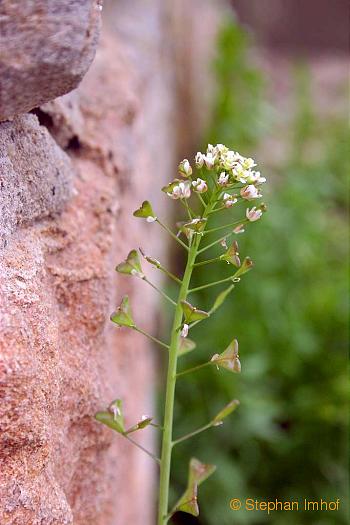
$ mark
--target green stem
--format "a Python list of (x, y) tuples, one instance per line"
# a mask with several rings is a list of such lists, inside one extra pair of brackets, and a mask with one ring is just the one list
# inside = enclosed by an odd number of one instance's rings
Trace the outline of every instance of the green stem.
[(163, 347), (164, 347), (167, 349), (169, 349), (169, 345), (161, 341), (150, 334), (149, 334), (140, 328), (134, 325), (134, 326), (131, 327), (136, 331), (142, 334), (154, 342), (155, 342)]
[[(169, 489), (172, 448), (173, 444), (172, 440), (174, 407), (175, 391), (177, 376), (177, 362), (180, 339), (180, 333), (178, 329), (182, 322), (183, 312), (181, 302), (187, 298), (190, 281), (198, 249), (202, 236), (198, 235), (192, 244), (188, 249), (188, 254), (186, 266), (183, 277), (182, 284), (180, 288), (171, 331), (171, 335), (168, 366), (166, 386), (166, 394), (164, 415), (162, 447), (161, 458), (161, 465), (159, 486), (158, 525), (164, 525), (168, 522), (169, 516), (168, 511)], [(204, 210), (203, 217), (207, 216), (213, 205), (211, 201)]]
[(203, 364), (190, 368), (176, 374), (178, 375), (175, 376), (179, 377), (193, 372), (208, 366), (212, 366), (213, 364), (214, 363), (210, 361)]
[(220, 257), (216, 257), (216, 258), (211, 259), (199, 262), (200, 263), (195, 263), (194, 266), (196, 267), (204, 265), (213, 263), (219, 261), (220, 261)]
[(193, 437), (198, 434), (210, 428), (212, 428), (213, 424), (212, 422), (211, 422), (206, 425), (201, 427), (200, 428), (189, 433), (173, 441), (173, 446)]
[(143, 280), (147, 283), (160, 294), (171, 303), (176, 306), (176, 302), (171, 299), (168, 295), (146, 278), (148, 277), (143, 277)]
[(209, 283), (209, 284), (204, 285), (194, 288), (190, 289), (188, 292), (188, 294), (205, 289), (231, 280), (235, 277), (233, 276), (231, 276), (224, 279)]
[(207, 230), (203, 233), (206, 234), (214, 232), (227, 228), (241, 224), (245, 224), (250, 221), (246, 220), (248, 219), (241, 219), (243, 220), (239, 220), (232, 223), (221, 226), (208, 230)]
[(145, 453), (159, 464), (160, 464), (160, 459), (146, 449), (141, 445), (125, 434), (123, 434), (124, 437), (134, 445)]
[(226, 234), (225, 235), (209, 244), (200, 250), (199, 249), (198, 254), (202, 253), (209, 249), (217, 244), (218, 244), (224, 240), (225, 240), (232, 235), (232, 232)]
[(157, 218), (157, 221), (160, 226), (166, 231), (167, 231), (172, 238), (188, 251), (189, 251), (189, 247), (182, 241), (177, 237), (175, 233), (170, 230), (170, 228), (163, 223)]

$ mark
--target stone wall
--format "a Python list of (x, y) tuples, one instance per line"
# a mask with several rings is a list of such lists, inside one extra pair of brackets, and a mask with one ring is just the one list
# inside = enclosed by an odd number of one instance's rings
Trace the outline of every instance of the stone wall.
[[(157, 352), (139, 335), (117, 330), (107, 319), (125, 291), (131, 296), (136, 318), (144, 329), (155, 332), (158, 326), (157, 297), (141, 281), (136, 289), (133, 279), (118, 279), (113, 267), (134, 247), (143, 246), (147, 252), (164, 260), (166, 243), (156, 227), (130, 217), (140, 201), (151, 196), (174, 173), (178, 129), (174, 125), (181, 103), (175, 81), (179, 64), (174, 58), (175, 20), (185, 12), (158, 0), (109, 1), (105, 4), (103, 31), (98, 44), (101, 4), (94, 0), (29, 0), (21, 1), (5, 0), (0, 5), (1, 34), (0, 83), (0, 407), (0, 525), (151, 525), (154, 521), (154, 483), (157, 471), (148, 457), (95, 422), (92, 415), (115, 397), (122, 397), (130, 424), (143, 413), (153, 413), (154, 374)], [(154, 449), (153, 431), (145, 431), (139, 439), (144, 446)], [(167, 203), (159, 198), (156, 207), (160, 213)]]

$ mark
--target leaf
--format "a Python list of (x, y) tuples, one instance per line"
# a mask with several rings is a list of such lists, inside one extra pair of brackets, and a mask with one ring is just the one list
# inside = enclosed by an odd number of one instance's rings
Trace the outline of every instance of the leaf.
[(179, 356), (182, 355), (186, 354), (195, 349), (196, 345), (196, 343), (190, 339), (188, 338), (181, 337), (180, 339), (180, 343), (178, 353)]
[(234, 411), (236, 410), (236, 408), (240, 405), (239, 401), (235, 399), (236, 400), (233, 400), (224, 407), (215, 417), (212, 421), (213, 426), (217, 426), (222, 424), (224, 419)]
[(119, 433), (124, 434), (125, 430), (124, 418), (122, 408), (122, 401), (119, 399), (115, 399), (109, 406), (108, 411), (98, 412), (95, 416), (96, 420), (100, 422)]
[(186, 323), (189, 324), (189, 323), (209, 317), (209, 313), (202, 310), (198, 309), (192, 305), (188, 302), (183, 300), (182, 302), (181, 300), (181, 305), (184, 315)]
[(133, 216), (139, 218), (144, 218), (148, 219), (150, 218), (154, 220), (157, 218), (153, 211), (152, 206), (149, 201), (143, 201), (142, 206), (141, 204), (140, 208), (135, 211), (134, 210)]
[(226, 349), (225, 351), (220, 354), (215, 354), (210, 360), (219, 367), (226, 369), (232, 372), (237, 372), (237, 373), (241, 372), (241, 366), (238, 353), (238, 342), (235, 338)]
[(214, 303), (210, 311), (210, 313), (213, 313), (215, 311), (223, 304), (227, 297), (233, 289), (235, 285), (233, 284), (232, 284), (228, 287), (218, 295), (214, 302)]
[(213, 465), (201, 463), (198, 459), (192, 458), (189, 465), (188, 481), (186, 490), (175, 506), (172, 512), (182, 511), (197, 517), (199, 514), (199, 509), (197, 500), (198, 486), (206, 480), (217, 468)]
[(135, 327), (132, 315), (131, 308), (129, 302), (129, 298), (126, 294), (122, 299), (122, 301), (120, 305), (114, 313), (109, 317), (113, 322), (119, 326)]
[(236, 267), (240, 267), (241, 265), (240, 259), (239, 256), (238, 245), (237, 241), (233, 241), (233, 243), (232, 244), (224, 254), (220, 256), (220, 259), (227, 262), (228, 264), (232, 264)]
[(136, 275), (139, 277), (143, 278), (144, 274), (142, 273), (142, 269), (138, 253), (135, 249), (130, 251), (125, 261), (117, 265), (116, 270), (117, 272), (130, 275)]

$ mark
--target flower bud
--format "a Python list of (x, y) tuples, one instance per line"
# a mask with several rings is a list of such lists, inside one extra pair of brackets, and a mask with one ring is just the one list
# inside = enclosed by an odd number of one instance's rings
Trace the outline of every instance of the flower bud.
[(199, 178), (196, 178), (198, 179), (194, 181), (193, 180), (192, 185), (195, 191), (199, 193), (203, 193), (207, 191), (208, 189), (208, 187), (205, 181)]
[(181, 337), (182, 337), (186, 338), (188, 334), (189, 330), (189, 325), (185, 323), (184, 324), (180, 333)]
[(241, 224), (239, 225), (233, 229), (233, 233), (237, 234), (244, 233), (245, 229), (244, 231), (244, 224)]
[(254, 222), (260, 219), (263, 213), (261, 209), (254, 207), (250, 209), (248, 207), (246, 210), (246, 215), (247, 219), (251, 222)]
[(213, 153), (209, 152), (204, 157), (205, 164), (207, 168), (207, 169), (211, 169), (214, 167), (215, 163), (216, 157)]
[(202, 152), (197, 152), (196, 156), (195, 157), (195, 161), (197, 168), (202, 168), (204, 164), (205, 158), (204, 154), (200, 153)]
[(192, 173), (192, 168), (188, 160), (189, 159), (183, 159), (185, 160), (181, 161), (178, 167), (178, 170), (181, 175), (185, 177), (189, 177)]
[(249, 200), (250, 200), (262, 197), (257, 188), (253, 185), (249, 185), (241, 189), (240, 194), (244, 199)]
[(223, 197), (223, 202), (225, 207), (228, 208), (232, 207), (236, 202), (237, 204), (237, 198), (231, 195), (232, 194), (225, 193)]
[(218, 181), (217, 181), (219, 186), (223, 187), (227, 185), (229, 180), (229, 174), (224, 171), (222, 172), (221, 172), (219, 176)]

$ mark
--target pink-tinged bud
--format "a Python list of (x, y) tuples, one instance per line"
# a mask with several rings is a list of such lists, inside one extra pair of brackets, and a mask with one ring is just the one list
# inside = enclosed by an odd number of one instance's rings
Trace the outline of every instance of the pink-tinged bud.
[(184, 198), (187, 199), (191, 196), (190, 181), (185, 181), (187, 182), (180, 182), (176, 185), (173, 187), (172, 191), (167, 193), (168, 196), (175, 200)]
[(202, 168), (204, 164), (205, 160), (205, 155), (198, 151), (195, 157), (195, 161), (197, 168)]
[(182, 337), (186, 338), (188, 335), (189, 329), (189, 325), (185, 323), (183, 326), (183, 327), (180, 333), (181, 337)]
[(233, 229), (233, 233), (238, 234), (244, 233), (245, 229), (244, 231), (244, 226), (245, 225), (241, 224), (239, 225)]
[(237, 198), (227, 193), (225, 193), (223, 197), (224, 205), (226, 208), (230, 208), (231, 207), (237, 202)]
[(257, 188), (253, 185), (249, 185), (241, 189), (240, 194), (244, 199), (249, 200), (259, 198), (262, 196), (259, 192)]
[(207, 191), (208, 189), (208, 187), (205, 181), (199, 178), (197, 180), (192, 182), (192, 185), (194, 189), (197, 193), (203, 193)]
[(218, 180), (218, 185), (223, 187), (226, 186), (229, 180), (229, 174), (228, 174), (224, 171), (220, 173)]
[(208, 169), (212, 169), (213, 168), (215, 163), (216, 157), (213, 153), (209, 152), (204, 156), (204, 159), (206, 166)]
[(185, 177), (189, 177), (192, 173), (192, 168), (188, 160), (189, 159), (185, 159), (179, 164), (178, 169), (179, 173)]
[(261, 209), (257, 209), (256, 207), (250, 208), (252, 209), (247, 208), (246, 212), (246, 216), (247, 218), (250, 222), (254, 222), (260, 219), (263, 213)]

